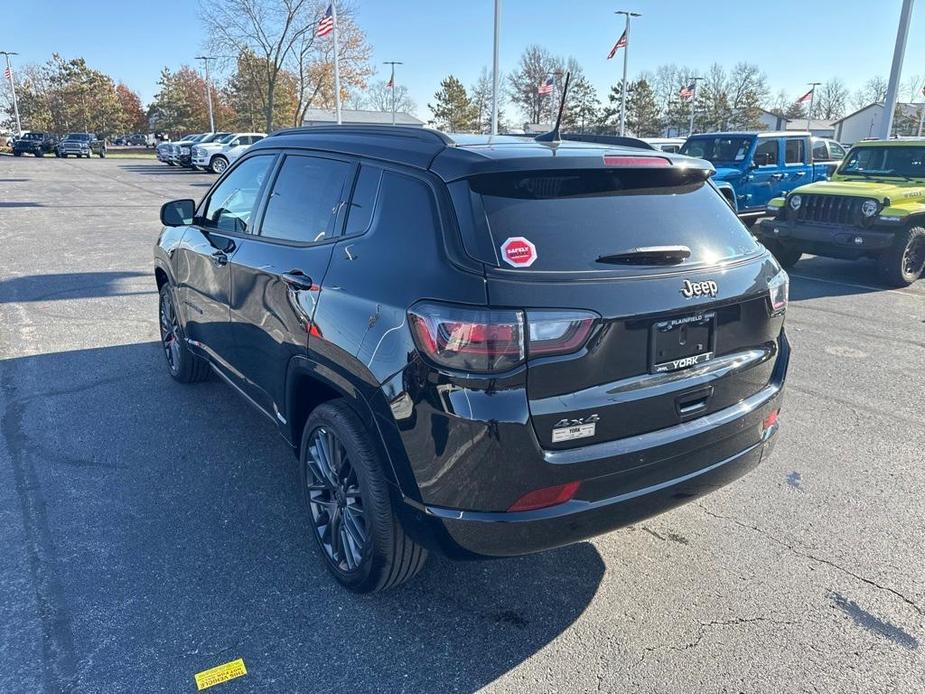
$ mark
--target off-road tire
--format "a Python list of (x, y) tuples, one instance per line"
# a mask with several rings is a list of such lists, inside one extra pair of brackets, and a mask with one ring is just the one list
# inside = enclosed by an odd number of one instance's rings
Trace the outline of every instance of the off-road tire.
[(774, 239), (770, 239), (762, 242), (775, 257), (783, 269), (790, 269), (799, 261), (802, 256), (802, 250), (797, 247), (786, 245)]
[[(905, 287), (911, 285), (922, 276), (925, 259), (925, 228), (918, 226), (913, 226), (897, 233), (891, 246), (879, 256), (879, 270), (881, 278), (892, 287)], [(915, 254), (910, 259), (909, 254)]]
[[(427, 550), (412, 540), (405, 532), (393, 508), (382, 461), (368, 429), (347, 401), (339, 398), (320, 405), (309, 415), (303, 430), (300, 452), (300, 482), (308, 525), (308, 533), (312, 535), (328, 569), (339, 583), (356, 593), (372, 593), (392, 588), (409, 580), (423, 568), (428, 555)], [(309, 485), (314, 479), (308, 465), (313, 437), (319, 430), (332, 433), (345, 452), (349, 467), (354, 470), (362, 506), (367, 538), (359, 564), (354, 570), (347, 570), (336, 564), (323, 543), (311, 509)]]

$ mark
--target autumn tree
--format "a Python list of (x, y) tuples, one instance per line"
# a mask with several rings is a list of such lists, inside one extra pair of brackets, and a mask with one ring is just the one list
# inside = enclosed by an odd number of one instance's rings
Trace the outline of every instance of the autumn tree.
[[(164, 67), (158, 82), (159, 90), (149, 108), (149, 117), (153, 125), (159, 130), (175, 134), (208, 131), (209, 123), (206, 83), (203, 77), (194, 69), (189, 66), (183, 65), (175, 73)], [(222, 91), (213, 89), (212, 94), (214, 119), (217, 129), (231, 126), (235, 119), (233, 111), (225, 102)]]
[[(263, 61), (250, 50), (242, 50), (237, 57), (234, 70), (224, 84), (222, 94), (234, 115), (234, 121), (228, 125), (240, 130), (261, 131), (266, 125), (267, 94), (263, 77)], [(294, 124), (296, 118), (298, 85), (296, 76), (290, 71), (283, 69), (277, 76), (273, 109), (273, 122), (286, 125)]]
[(116, 92), (120, 105), (121, 112), (120, 119), (120, 130), (124, 132), (142, 133), (148, 131), (148, 120), (139, 95), (121, 81), (116, 87)]
[(463, 84), (453, 75), (449, 75), (441, 82), (440, 89), (434, 95), (435, 104), (428, 104), (428, 108), (433, 112), (433, 118), (431, 124), (438, 129), (448, 132), (465, 132), (472, 131), (476, 124), (477, 114)]

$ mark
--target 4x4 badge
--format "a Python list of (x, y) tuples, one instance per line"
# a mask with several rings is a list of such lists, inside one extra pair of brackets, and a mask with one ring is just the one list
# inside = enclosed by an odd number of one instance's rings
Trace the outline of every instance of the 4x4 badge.
[(684, 280), (681, 290), (681, 294), (687, 298), (691, 298), (695, 296), (708, 296), (715, 297), (718, 290), (717, 282), (712, 280), (707, 280), (699, 282), (692, 282), (688, 280)]

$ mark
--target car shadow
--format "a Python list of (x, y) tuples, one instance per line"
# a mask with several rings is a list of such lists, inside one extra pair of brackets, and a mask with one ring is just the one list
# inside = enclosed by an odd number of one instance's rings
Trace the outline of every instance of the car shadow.
[(128, 172), (146, 175), (154, 175), (203, 174), (204, 172), (194, 170), (178, 166), (170, 166), (158, 161), (153, 161), (143, 164), (120, 164), (119, 168)]
[[(153, 691), (189, 690), (194, 673), (241, 656), (246, 662), (248, 691), (477, 691), (547, 646), (579, 618), (593, 599), (604, 576), (604, 561), (590, 542), (517, 559), (456, 563), (437, 557), (409, 584), (381, 595), (357, 596), (337, 586), (327, 573), (309, 532), (298, 491), (296, 459), (275, 428), (217, 379), (192, 386), (179, 385), (167, 376), (159, 343), (149, 342), (0, 360), (0, 400), (4, 404), (2, 421), (18, 506), (0, 509), (0, 517), (22, 519), (23, 532), (0, 529), (0, 541), (13, 556), (38, 557), (22, 580), (40, 608), (28, 617), (41, 631), (44, 681), (48, 690), (130, 691), (142, 680)], [(27, 625), (11, 624), (12, 633), (34, 633)]]
[[(0, 303), (80, 299), (113, 296), (125, 296), (156, 293), (151, 273), (120, 271), (115, 272), (65, 273), (58, 274), (32, 275), (0, 279)], [(133, 279), (142, 277), (147, 278), (150, 291), (127, 290), (122, 285)]]

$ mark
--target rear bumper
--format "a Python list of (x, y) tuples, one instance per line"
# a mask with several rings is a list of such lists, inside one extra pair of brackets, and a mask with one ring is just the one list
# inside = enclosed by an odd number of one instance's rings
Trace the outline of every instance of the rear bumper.
[(757, 230), (758, 237), (763, 240), (774, 240), (799, 246), (806, 252), (822, 255), (834, 254), (840, 256), (860, 256), (870, 252), (878, 252), (887, 248), (892, 244), (895, 232), (894, 228), (872, 227), (864, 227), (848, 225), (826, 225), (801, 223), (775, 219), (769, 219), (761, 222)]
[[(781, 407), (790, 352), (786, 335), (781, 333), (779, 355), (769, 385), (737, 405), (668, 428), (614, 441), (563, 450), (542, 450), (542, 466), (560, 482), (579, 479), (582, 483), (574, 499), (562, 504), (537, 510), (517, 512), (466, 510), (406, 501), (415, 527), (429, 526), (434, 543), (447, 554), (456, 558), (521, 555), (569, 544), (637, 522), (715, 490), (750, 471), (769, 455), (779, 425), (764, 429), (765, 417)], [(515, 456), (528, 454), (525, 450), (509, 450), (508, 466), (516, 466)], [(470, 487), (500, 483), (500, 474), (496, 480), (469, 480)]]
[(428, 508), (429, 513), (440, 519), (450, 542), (444, 549), (452, 556), (512, 556), (540, 551), (580, 541), (629, 525), (705, 495), (737, 479), (753, 469), (771, 452), (778, 424), (766, 432), (763, 440), (730, 457), (684, 475), (642, 488), (593, 502), (574, 500), (550, 508), (518, 513), (491, 513), (453, 512)]

